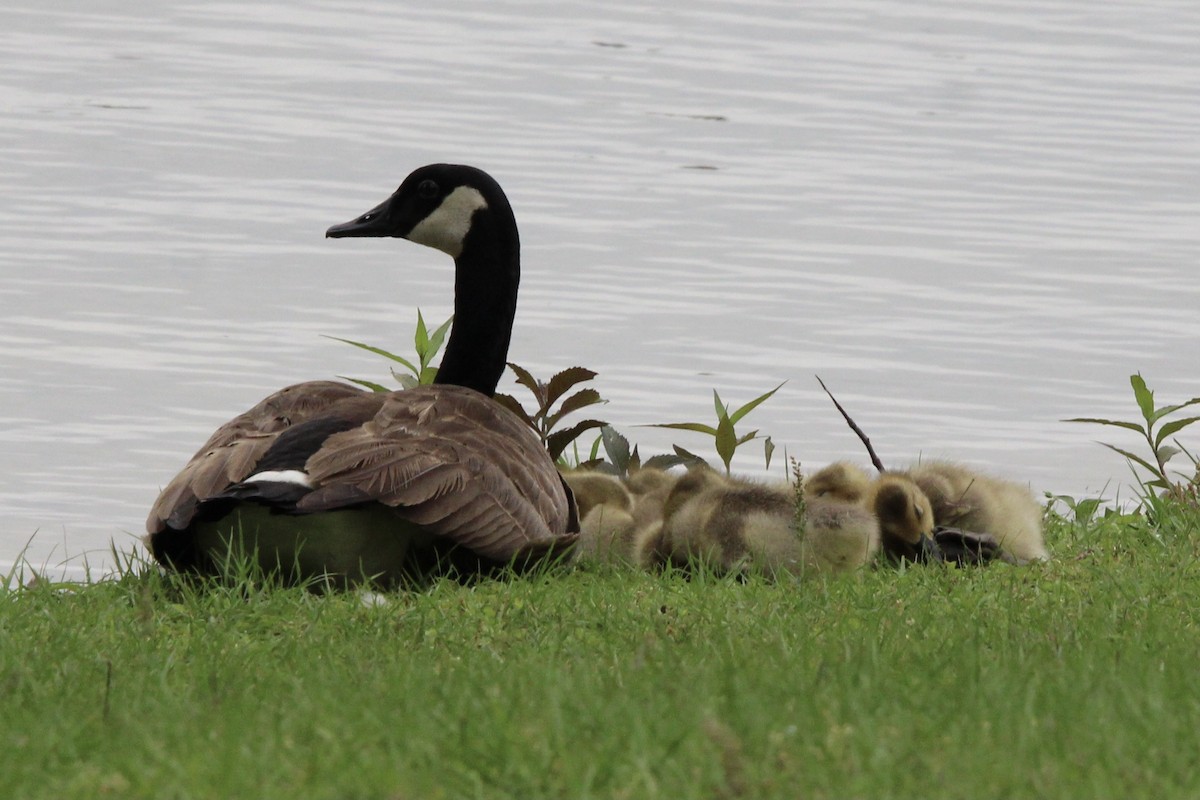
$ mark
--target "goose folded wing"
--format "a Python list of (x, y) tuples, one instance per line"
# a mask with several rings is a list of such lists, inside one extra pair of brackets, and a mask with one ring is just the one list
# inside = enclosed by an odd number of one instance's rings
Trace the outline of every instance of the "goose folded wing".
[(259, 461), (282, 432), (290, 427), (321, 416), (339, 404), (371, 396), (354, 387), (331, 381), (312, 381), (289, 386), (269, 396), (252, 408), (219, 427), (188, 463), (160, 493), (147, 518), (147, 531), (154, 535), (168, 528), (183, 530), (191, 521), (199, 504), (223, 492), (251, 475)]
[(418, 389), (397, 393), (386, 401), (374, 419), (360, 427), (331, 436), (305, 466), (316, 489), (299, 502), (298, 511), (314, 512), (372, 500), (395, 508), (400, 516), (491, 559), (506, 561), (518, 555), (572, 542), (570, 505), (559, 474), (535, 435), (517, 418), (490, 399), (469, 391), (440, 385), (436, 394)]

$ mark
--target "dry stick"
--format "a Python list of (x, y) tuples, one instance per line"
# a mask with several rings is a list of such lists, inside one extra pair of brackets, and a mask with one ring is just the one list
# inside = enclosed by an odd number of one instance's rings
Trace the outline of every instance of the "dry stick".
[(822, 388), (830, 398), (839, 412), (840, 412), (854, 433), (858, 436), (865, 446), (871, 458), (873, 464), (880, 473), (886, 472), (886, 470), (873, 448), (869, 439), (859, 426), (858, 426), (828, 389), (819, 376), (815, 376)]

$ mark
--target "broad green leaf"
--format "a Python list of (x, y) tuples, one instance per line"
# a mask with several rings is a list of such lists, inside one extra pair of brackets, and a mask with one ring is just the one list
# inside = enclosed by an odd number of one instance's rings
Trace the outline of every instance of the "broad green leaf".
[(409, 389), (419, 385), (419, 380), (415, 375), (401, 372), (399, 372), (394, 368), (389, 368), (390, 375), (405, 389)]
[(438, 367), (423, 366), (420, 373), (419, 382), (422, 385), (429, 385), (433, 384), (436, 378), (438, 371)]
[(1155, 411), (1154, 407), (1153, 392), (1147, 388), (1144, 380), (1138, 372), (1130, 377), (1130, 382), (1134, 392), (1136, 400), (1142, 412), (1144, 418), (1149, 422), (1153, 421)]
[(1136, 423), (1095, 418), (1070, 418), (1062, 421), (1069, 422), (1075, 422), (1099, 424), (1108, 426), (1119, 427), (1137, 432), (1141, 434), (1145, 435), (1146, 431), (1145, 427)]
[(1087, 498), (1076, 503), (1072, 509), (1078, 519), (1082, 521), (1090, 521), (1095, 515), (1101, 504), (1101, 500), (1097, 498)]
[(773, 454), (775, 450), (775, 446), (770, 436), (766, 436), (764, 442), (765, 464), (765, 469), (769, 471)]
[(713, 390), (714, 405), (717, 418), (720, 420), (729, 416), (727, 407), (720, 399), (716, 389)]
[(428, 333), (420, 310), (418, 307), (418, 317), (414, 335), (414, 343), (416, 351), (419, 357), (424, 355), (429, 343)]
[(368, 380), (352, 378), (344, 376), (338, 376), (339, 378), (364, 387), (374, 392), (384, 393), (392, 390), (377, 383)]
[(738, 446), (757, 437), (760, 430), (756, 429), (738, 438), (736, 443)]
[(429, 336), (428, 345), (428, 350), (423, 363), (428, 364), (429, 360), (440, 351), (447, 333), (450, 329), (453, 321), (453, 315), (444, 322)]
[(1180, 430), (1197, 421), (1200, 420), (1200, 417), (1191, 417), (1183, 419), (1177, 420), (1169, 422), (1159, 429), (1154, 442), (1156, 449), (1167, 437), (1176, 433)]
[(628, 440), (612, 426), (606, 425), (601, 428), (600, 434), (608, 460), (612, 463), (622, 472), (627, 471), (630, 458), (630, 446)]
[(588, 419), (580, 422), (570, 428), (552, 433), (546, 439), (547, 449), (553, 460), (557, 460), (562, 451), (576, 438), (587, 430), (604, 427), (606, 423), (600, 420)]
[(1143, 467), (1153, 475), (1160, 476), (1160, 472), (1156, 466), (1152, 465), (1142, 458), (1130, 452), (1106, 443), (1098, 443), (1114, 451), (1133, 462)]
[(1181, 452), (1179, 448), (1167, 445), (1156, 449), (1155, 455), (1157, 460), (1164, 465), (1170, 461), (1170, 459)]
[(1179, 410), (1196, 404), (1200, 404), (1200, 396), (1176, 405), (1169, 405), (1159, 409), (1155, 413), (1155, 421)]
[(411, 362), (404, 358), (388, 351), (369, 345), (359, 342), (338, 337), (326, 336), (327, 338), (348, 344), (384, 357), (402, 364), (416, 375), (418, 372), (417, 368)]
[(715, 437), (717, 434), (717, 429), (711, 426), (700, 423), (662, 423), (658, 424), (651, 424), (643, 426), (645, 427), (655, 427), (685, 430), (707, 434)]
[(752, 410), (775, 394), (787, 381), (781, 383), (773, 389), (748, 402), (732, 414), (730, 418), (732, 423), (736, 423)]
[(730, 464), (738, 443), (736, 439), (732, 420), (728, 416), (722, 417), (718, 425), (715, 440), (716, 449), (725, 466), (727, 475), (730, 471)]
[(597, 373), (589, 369), (576, 366), (561, 371), (555, 374), (546, 385), (545, 404), (547, 409), (552, 405), (573, 386), (579, 383), (588, 381), (596, 377)]
[(538, 383), (528, 371), (512, 362), (507, 362), (508, 367), (512, 370), (516, 377), (518, 384), (524, 386), (532, 392), (537, 400), (540, 407), (542, 404), (543, 392), (541, 391)]

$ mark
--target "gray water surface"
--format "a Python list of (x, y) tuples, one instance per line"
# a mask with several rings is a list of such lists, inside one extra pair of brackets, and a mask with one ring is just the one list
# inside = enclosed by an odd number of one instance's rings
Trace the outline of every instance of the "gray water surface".
[[(383, 200), (412, 168), (436, 160), (483, 166), (506, 187), (521, 225), (525, 274), (511, 358), (541, 375), (578, 363), (598, 370), (606, 417), (651, 454), (677, 443), (709, 454), (702, 436), (635, 425), (711, 418), (713, 387), (735, 405), (788, 381), (748, 419), (783, 449), (811, 467), (864, 452), (813, 379), (822, 376), (891, 465), (930, 456), (957, 458), (1058, 494), (1129, 494), (1129, 469), (1094, 439), (1136, 447), (1133, 435), (1061, 423), (1066, 416), (1136, 416), (1127, 376), (1140, 370), (1164, 402), (1200, 396), (1200, 48), (1200, 6), (1170, 2), (842, 2), (824, 5), (752, 0), (664, 5), (539, 2), (449, 4), (146, 2), (68, 4), (63, 11), (19, 0), (0, 11), (0, 450), (0, 571), (22, 551), (35, 564), (108, 565), (107, 544), (132, 547), (156, 493), (219, 423), (291, 381), (347, 375), (385, 380), (385, 362), (321, 336), (356, 338), (407, 353), (417, 307), (438, 322), (451, 310), (452, 266), (443, 255), (400, 241), (324, 241), (322, 232)], [(750, 445), (734, 467), (760, 474), (761, 449)]]

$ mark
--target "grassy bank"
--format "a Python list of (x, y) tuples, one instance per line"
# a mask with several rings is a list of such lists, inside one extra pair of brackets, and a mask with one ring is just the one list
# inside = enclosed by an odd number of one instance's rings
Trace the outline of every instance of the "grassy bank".
[(1200, 653), (1200, 515), (1167, 504), (1152, 521), (1140, 515), (1052, 522), (1047, 535), (1056, 561), (1036, 567), (875, 569), (845, 578), (785, 584), (607, 571), (560, 573), (463, 587), (446, 581), (423, 591), (365, 599), (359, 595), (314, 596), (301, 591), (179, 587), (149, 572), (84, 587), (38, 586), (0, 594), (0, 783), (7, 798), (146, 797), (164, 798), (669, 797), (1193, 797), (1200, 792), (1197, 657)]

